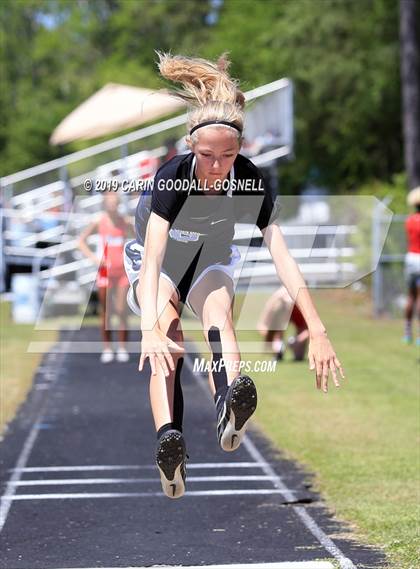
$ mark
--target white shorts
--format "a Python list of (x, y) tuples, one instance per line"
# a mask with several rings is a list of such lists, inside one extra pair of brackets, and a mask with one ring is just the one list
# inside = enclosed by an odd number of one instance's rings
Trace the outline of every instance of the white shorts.
[[(140, 317), (141, 313), (135, 295), (136, 280), (138, 282), (142, 259), (144, 252), (144, 246), (139, 244), (135, 239), (126, 243), (124, 249), (124, 267), (130, 283), (129, 290), (127, 296), (127, 302), (131, 310)], [(230, 276), (235, 290), (235, 280), (234, 275), (235, 269), (241, 258), (237, 245), (231, 245), (231, 252), (229, 264), (218, 263), (207, 266), (193, 281), (186, 295), (185, 305), (197, 316), (190, 303), (190, 294), (193, 289), (204, 277), (210, 270), (219, 270)], [(178, 300), (182, 300), (180, 290), (171, 277), (162, 268), (160, 275), (171, 283), (178, 296)]]
[(405, 272), (407, 276), (409, 276), (415, 274), (420, 274), (420, 253), (408, 252), (405, 257)]
[(405, 257), (405, 263), (404, 270), (406, 282), (410, 289), (414, 289), (418, 287), (420, 283), (420, 253), (408, 252)]

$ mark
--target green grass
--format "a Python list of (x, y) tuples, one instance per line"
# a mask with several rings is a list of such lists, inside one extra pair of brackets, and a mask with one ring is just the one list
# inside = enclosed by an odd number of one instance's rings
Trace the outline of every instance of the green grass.
[[(331, 387), (327, 395), (316, 390), (313, 372), (309, 372), (307, 363), (280, 362), (275, 374), (254, 374), (259, 386), (259, 405), (256, 415), (256, 423), (286, 455), (299, 461), (315, 474), (316, 488), (322, 492), (328, 504), (338, 517), (350, 523), (356, 536), (374, 545), (383, 547), (388, 554), (393, 568), (412, 569), (419, 567), (418, 535), (419, 509), (419, 349), (401, 344), (402, 321), (370, 319), (370, 301), (359, 293), (344, 291), (318, 291), (313, 294), (319, 312), (346, 373), (342, 388)], [(259, 355), (242, 353), (242, 359), (253, 359)]]
[(26, 398), (27, 394), (31, 387), (34, 373), (43, 354), (27, 353), (29, 343), (33, 340), (39, 340), (53, 342), (56, 337), (56, 332), (34, 332), (32, 325), (13, 324), (11, 317), (11, 308), (9, 303), (1, 302), (0, 307), (0, 436), (4, 433), (8, 422), (13, 419), (17, 410)]

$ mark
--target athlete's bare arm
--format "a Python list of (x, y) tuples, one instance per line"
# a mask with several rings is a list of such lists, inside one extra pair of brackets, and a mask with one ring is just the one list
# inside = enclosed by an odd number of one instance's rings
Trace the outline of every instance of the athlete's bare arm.
[(311, 370), (316, 369), (316, 380), (318, 388), (326, 392), (328, 388), (328, 379), (330, 370), (336, 387), (340, 386), (336, 371), (337, 368), (344, 379), (344, 373), (341, 365), (327, 336), (326, 330), (316, 310), (304, 279), (296, 262), (289, 251), (280, 228), (277, 224), (273, 223), (262, 230), (265, 242), (273, 259), (279, 279), (284, 283), (291, 297), (296, 303), (308, 325), (310, 337), (310, 343), (308, 355)]
[(131, 216), (126, 216), (123, 218), (124, 220), (126, 235), (128, 237), (135, 237), (134, 222), (134, 218)]
[(77, 244), (82, 253), (88, 258), (96, 265), (99, 266), (101, 261), (94, 253), (89, 247), (87, 243), (87, 238), (93, 234), (98, 233), (98, 221), (96, 220), (91, 223), (84, 229), (79, 237)]
[(169, 228), (169, 222), (164, 219), (153, 212), (151, 212), (146, 229), (144, 251), (144, 261), (141, 266), (140, 275), (139, 299), (142, 313), (141, 325), (142, 331), (151, 330), (158, 325), (157, 320), (157, 299), (159, 276), (167, 245)]
[(144, 361), (148, 356), (154, 376), (156, 372), (156, 357), (167, 375), (167, 364), (174, 371), (174, 363), (169, 348), (178, 351), (184, 351), (184, 349), (169, 338), (160, 330), (158, 318), (157, 301), (159, 278), (161, 268), (167, 245), (169, 228), (169, 222), (151, 211), (146, 230), (144, 253), (144, 261), (141, 266), (139, 277), (139, 285), (138, 289), (140, 307), (142, 315), (141, 321), (142, 337), (142, 352), (140, 357), (139, 370), (143, 368)]
[(269, 298), (264, 306), (258, 322), (257, 324), (257, 328), (260, 334), (264, 335), (270, 330), (272, 325), (273, 317), (280, 308), (284, 306), (291, 308), (294, 304), (291, 298), (285, 292), (284, 287), (280, 287), (279, 289), (275, 290)]

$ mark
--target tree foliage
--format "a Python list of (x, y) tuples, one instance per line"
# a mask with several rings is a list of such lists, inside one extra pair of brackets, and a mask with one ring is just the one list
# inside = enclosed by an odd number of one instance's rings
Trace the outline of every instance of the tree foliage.
[(2, 80), (0, 122), (0, 151), (3, 174), (38, 163), (75, 148), (71, 144), (59, 150), (48, 145), (49, 134), (64, 116), (106, 82), (112, 81), (148, 87), (158, 87), (163, 85), (156, 72), (154, 49), (214, 58), (227, 49), (233, 61), (232, 71), (246, 89), (286, 76), (295, 82), (296, 158), (282, 169), (282, 182), (288, 191), (297, 191), (304, 183), (309, 171), (316, 166), (323, 182), (333, 190), (352, 188), (373, 178), (387, 180), (402, 169), (402, 160), (398, 23), (398, 6), (395, 0), (209, 0), (142, 0), (134, 2), (119, 0), (45, 0), (3, 1), (0, 19)]
[(220, 48), (230, 48), (238, 76), (245, 78), (254, 85), (288, 76), (295, 82), (296, 159), (287, 170), (290, 185), (301, 185), (311, 168), (316, 167), (321, 173), (324, 183), (333, 188), (351, 187), (371, 177), (388, 179), (392, 174), (402, 169), (400, 94), (398, 34), (398, 5), (392, 0), (304, 0), (280, 2), (276, 1), (255, 2), (251, 0), (240, 1), (243, 10), (237, 11), (238, 1), (228, 0), (222, 11), (215, 44)]

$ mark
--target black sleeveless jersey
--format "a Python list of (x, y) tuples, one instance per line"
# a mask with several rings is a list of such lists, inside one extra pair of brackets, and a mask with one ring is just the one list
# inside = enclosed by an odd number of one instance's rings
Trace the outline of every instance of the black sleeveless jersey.
[(144, 246), (146, 227), (151, 211), (168, 221), (170, 225), (168, 243), (163, 265), (175, 268), (188, 265), (200, 250), (200, 265), (205, 266), (219, 262), (225, 264), (229, 262), (235, 222), (255, 223), (261, 230), (275, 220), (277, 214), (271, 195), (265, 190), (263, 176), (255, 165), (247, 158), (238, 154), (230, 174), (230, 178), (216, 196), (198, 188), (198, 183), (194, 175), (195, 157), (193, 153), (176, 156), (161, 166), (156, 173), (152, 186), (143, 191), (138, 202), (135, 219), (136, 240)]

